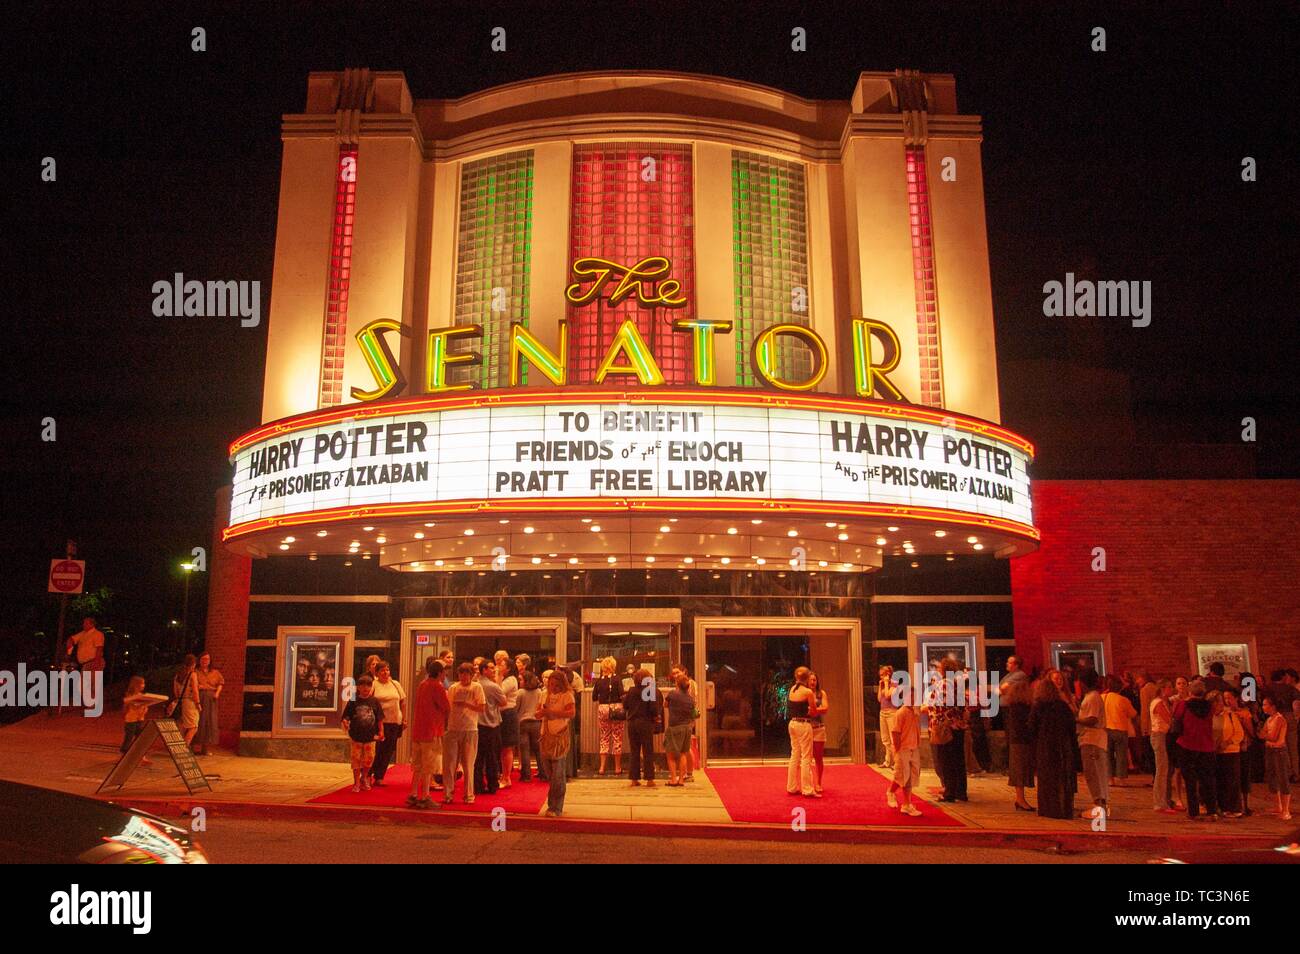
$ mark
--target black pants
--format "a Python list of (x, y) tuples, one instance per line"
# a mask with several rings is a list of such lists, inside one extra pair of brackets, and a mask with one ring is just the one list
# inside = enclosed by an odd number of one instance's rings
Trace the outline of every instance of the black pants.
[(1193, 819), (1198, 815), (1200, 805), (1204, 804), (1207, 814), (1219, 814), (1215, 767), (1215, 757), (1213, 753), (1194, 751), (1179, 747), (1179, 766), (1182, 771), (1186, 786), (1188, 816)]
[(1249, 748), (1245, 748), (1238, 756), (1239, 768), (1239, 790), (1241, 799), (1240, 810), (1244, 813), (1249, 811), (1249, 798), (1252, 781), (1252, 753)]
[(540, 735), (541, 721), (536, 719), (519, 721), (519, 743), (520, 781), (531, 781), (532, 775), (531, 761), (535, 760), (537, 765), (537, 777), (543, 780), (547, 779), (544, 760), (540, 751)]
[(142, 732), (145, 723), (142, 721), (124, 722), (124, 735), (123, 740), (119, 749), (120, 753), (126, 753)]
[(1138, 737), (1138, 764), (1140, 771), (1144, 774), (1154, 774), (1155, 766), (1153, 745), (1151, 735), (1143, 735)]
[(967, 796), (967, 781), (965, 755), (965, 729), (954, 729), (952, 741), (932, 747), (936, 763), (936, 771), (944, 788), (944, 800), (958, 799), (965, 800)]
[(580, 716), (576, 715), (570, 721), (569, 729), (570, 733), (570, 745), (567, 760), (567, 772), (569, 778), (577, 778), (579, 774), (580, 744)]
[(475, 773), (475, 794), (495, 794), (498, 790), (501, 773), (501, 731), (499, 725), (491, 727), (479, 724), (479, 741), (474, 769)]
[(1241, 755), (1237, 753), (1219, 753), (1215, 757), (1217, 795), (1219, 804), (1224, 812), (1241, 812)]
[(372, 777), (377, 781), (382, 781), (395, 755), (398, 739), (400, 724), (384, 723), (384, 739), (376, 742), (376, 747), (374, 760), (371, 770)]
[(654, 730), (652, 721), (643, 719), (634, 719), (627, 722), (630, 747), (629, 760), (629, 776), (632, 781), (643, 780), (654, 781)]
[[(989, 741), (986, 727), (982, 723), (980, 729), (972, 729), (972, 752), (982, 772), (990, 772), (992, 764)], [(979, 720), (983, 716), (976, 715), (974, 720)]]

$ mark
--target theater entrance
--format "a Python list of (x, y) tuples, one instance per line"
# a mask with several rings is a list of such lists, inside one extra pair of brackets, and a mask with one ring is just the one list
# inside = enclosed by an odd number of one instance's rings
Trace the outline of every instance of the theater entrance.
[[(457, 664), (480, 656), (492, 658), (497, 650), (506, 650), (514, 658), (521, 654), (529, 655), (538, 673), (553, 659), (565, 663), (567, 621), (561, 618), (512, 619), (512, 618), (410, 618), (402, 620), (401, 639), (401, 665), (398, 677), (409, 697), (422, 680), (426, 661), (437, 657), (445, 650), (451, 650)], [(409, 760), (410, 736), (404, 732), (398, 744), (397, 762)]]
[(796, 668), (806, 666), (816, 671), (832, 705), (826, 717), (826, 759), (862, 763), (865, 754), (860, 632), (857, 620), (696, 619), (696, 670), (704, 673), (703, 754), (707, 764), (783, 764), (790, 757), (787, 698)]

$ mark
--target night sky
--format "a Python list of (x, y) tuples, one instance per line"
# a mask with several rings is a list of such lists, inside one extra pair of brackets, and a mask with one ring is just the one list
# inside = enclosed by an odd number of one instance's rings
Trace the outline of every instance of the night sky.
[[(156, 4), (154, 13), (86, 13), (38, 3), (8, 14), (10, 136), (7, 301), (0, 552), (0, 638), (51, 610), (44, 574), (68, 536), (78, 539), (91, 584), (115, 589), (114, 627), (150, 633), (180, 611), (182, 562), (193, 546), (210, 545), (214, 490), (229, 479), (226, 443), (258, 422), (266, 326), (243, 330), (236, 319), (159, 319), (151, 314), (151, 283), (182, 271), (188, 279), (260, 280), (270, 301), (282, 115), (302, 110), (308, 72), (356, 66), (403, 71), (416, 98), (455, 97), (504, 82), (566, 71), (650, 68), (716, 74), (771, 85), (806, 97), (848, 99), (859, 71), (907, 68), (955, 74), (960, 110), (984, 117), (983, 159), (1004, 421), (1041, 443), (1040, 477), (1132, 475), (1135, 459), (1162, 460), (1159, 450), (1114, 456), (1102, 406), (1131, 410), (1138, 442), (1238, 445), (1244, 415), (1258, 419), (1259, 443), (1245, 455), (1259, 477), (1298, 477), (1295, 269), (1296, 5), (1161, 4), (1155, 15), (1090, 4), (1067, 10), (907, 3), (886, 14), (881, 3), (817, 4), (817, 14), (751, 3), (459, 6)], [(1069, 272), (1098, 279), (1152, 281), (1154, 320), (1141, 330), (1122, 319), (1044, 318), (1042, 285)], [(1079, 374), (1107, 386), (1078, 394), (1077, 409), (1044, 401), (1042, 362), (1116, 372)], [(808, 53), (789, 51), (793, 26), (808, 29)], [(493, 26), (507, 28), (508, 52), (488, 49)], [(1107, 28), (1107, 52), (1089, 50), (1094, 26)], [(207, 30), (207, 52), (190, 51), (190, 29)], [(1258, 182), (1240, 180), (1244, 156), (1258, 160)], [(39, 179), (44, 156), (57, 160), (57, 182)], [(40, 441), (44, 417), (57, 419), (57, 442)], [(197, 580), (192, 614), (201, 617), (203, 580)]]

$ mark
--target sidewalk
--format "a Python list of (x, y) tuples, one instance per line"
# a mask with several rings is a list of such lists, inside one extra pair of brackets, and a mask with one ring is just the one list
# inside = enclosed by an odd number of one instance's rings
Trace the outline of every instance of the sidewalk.
[[(1062, 821), (1015, 810), (1005, 776), (973, 776), (969, 782), (970, 802), (941, 805), (958, 826), (913, 828), (901, 814), (898, 825), (814, 825), (797, 832), (789, 825), (733, 822), (704, 771), (696, 771), (695, 781), (683, 788), (629, 786), (622, 778), (582, 778), (569, 782), (564, 819), (512, 814), (509, 823), (514, 830), (540, 829), (692, 837), (823, 840), (869, 843), (1004, 845), (1070, 851), (1149, 849), (1155, 855), (1193, 846), (1271, 846), (1284, 843), (1298, 826), (1268, 815), (1210, 823), (1151, 811), (1149, 786), (1112, 789), (1112, 815), (1104, 832), (1094, 832), (1088, 820)], [(139, 766), (123, 788), (99, 796), (172, 817), (200, 804), (212, 815), (369, 820), (397, 823), (485, 826), (492, 821), (490, 813), (458, 811), (459, 805), (423, 813), (404, 809), (310, 804), (311, 800), (351, 782), (346, 764), (250, 758), (223, 752), (198, 759), (214, 790), (189, 795), (164, 751), (154, 751), (151, 766)], [(0, 770), (7, 779), (91, 796), (119, 758), (120, 714), (108, 713), (101, 719), (39, 715), (0, 729)], [(929, 801), (938, 778), (926, 770), (919, 794)], [(1255, 809), (1267, 808), (1271, 800), (1260, 785), (1251, 796)]]

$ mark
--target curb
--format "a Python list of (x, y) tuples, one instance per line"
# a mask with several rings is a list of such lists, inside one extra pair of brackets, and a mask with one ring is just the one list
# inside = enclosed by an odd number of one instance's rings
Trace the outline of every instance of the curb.
[[(1095, 832), (981, 828), (809, 826), (805, 831), (793, 831), (789, 826), (754, 823), (692, 823), (569, 818), (554, 819), (528, 814), (509, 814), (510, 830), (652, 837), (835, 843), (870, 845), (904, 844), (955, 847), (1002, 847), (1073, 853), (1146, 850), (1156, 854), (1170, 854), (1192, 849), (1257, 847), (1270, 848), (1278, 845), (1279, 835), (1211, 835)], [(131, 798), (118, 795), (97, 798), (166, 818), (189, 815), (193, 806), (200, 805), (213, 817), (295, 820), (362, 821), (404, 825), (431, 825), (489, 829), (493, 819), (492, 814), (441, 809), (432, 812), (407, 809), (242, 801), (207, 801), (196, 798)]]

